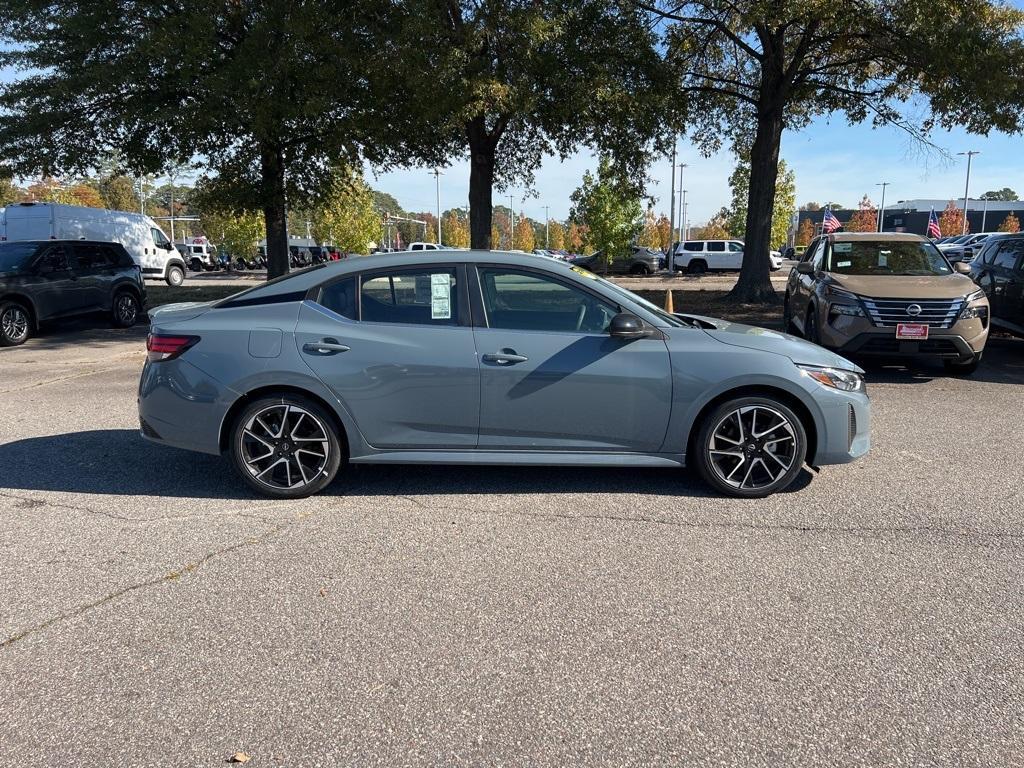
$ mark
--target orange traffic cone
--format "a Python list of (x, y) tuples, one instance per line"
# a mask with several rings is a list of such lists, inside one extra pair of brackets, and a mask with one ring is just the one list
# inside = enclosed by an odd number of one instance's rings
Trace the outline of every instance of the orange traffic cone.
[(666, 312), (670, 314), (674, 314), (674, 310), (673, 291), (669, 288), (666, 292), (666, 296), (664, 308)]

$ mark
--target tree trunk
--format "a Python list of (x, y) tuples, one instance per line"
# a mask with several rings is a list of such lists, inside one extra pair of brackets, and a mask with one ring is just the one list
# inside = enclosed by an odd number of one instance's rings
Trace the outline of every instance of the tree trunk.
[(770, 280), (771, 225), (773, 217), (783, 120), (784, 101), (775, 94), (769, 94), (758, 109), (758, 123), (750, 157), (750, 180), (744, 242), (744, 256), (739, 279), (728, 297), (736, 301), (750, 303), (775, 303), (779, 300)]
[(261, 194), (266, 230), (268, 280), (288, 274), (290, 258), (288, 243), (286, 190), (285, 185), (285, 165), (282, 151), (277, 147), (266, 145), (261, 147)]
[(487, 131), (482, 117), (476, 117), (466, 126), (471, 160), (469, 191), (469, 203), (470, 247), (474, 249), (491, 249), (492, 207), (496, 145), (496, 141)]

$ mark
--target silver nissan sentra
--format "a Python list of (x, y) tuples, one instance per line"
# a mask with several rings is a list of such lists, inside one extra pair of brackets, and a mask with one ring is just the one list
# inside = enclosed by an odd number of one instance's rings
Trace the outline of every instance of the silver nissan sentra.
[(268, 496), (295, 498), (315, 493), (332, 482), (344, 462), (679, 467), (690, 462), (710, 485), (726, 495), (761, 497), (788, 487), (804, 466), (849, 462), (869, 451), (869, 405), (861, 368), (831, 352), (786, 334), (704, 317), (669, 314), (641, 298), (582, 269), (540, 256), (484, 251), (434, 251), (381, 255), (316, 266), (213, 303), (172, 304), (154, 311), (138, 399), (142, 435), (155, 442), (214, 455), (227, 453), (243, 480)]

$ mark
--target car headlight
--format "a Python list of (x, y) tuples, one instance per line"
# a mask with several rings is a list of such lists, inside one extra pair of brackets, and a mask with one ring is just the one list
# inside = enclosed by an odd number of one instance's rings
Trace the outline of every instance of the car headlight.
[(969, 303), (982, 300), (986, 297), (985, 291), (980, 289), (964, 298), (965, 303)]
[(824, 293), (827, 298), (859, 302), (859, 297), (852, 292), (832, 285), (826, 285), (824, 289)]
[(986, 304), (978, 303), (985, 299), (987, 294), (982, 290), (978, 290), (964, 298), (965, 305), (959, 315), (959, 319), (978, 319), (987, 320), (988, 316), (988, 307)]
[(856, 372), (842, 369), (804, 365), (798, 365), (802, 372), (825, 386), (847, 392), (863, 392), (865, 388), (864, 378)]
[(866, 315), (864, 311), (860, 306), (833, 303), (829, 305), (829, 310), (830, 314), (862, 317)]

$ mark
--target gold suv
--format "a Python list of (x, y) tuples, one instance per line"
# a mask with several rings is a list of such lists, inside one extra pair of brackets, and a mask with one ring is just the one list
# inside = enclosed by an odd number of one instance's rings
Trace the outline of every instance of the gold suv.
[(931, 242), (917, 235), (902, 233), (837, 233), (822, 236), (813, 241), (789, 276), (785, 295), (784, 318), (787, 330), (798, 332), (808, 340), (846, 355), (899, 358), (921, 356), (941, 359), (950, 371), (972, 374), (981, 359), (989, 330), (989, 303), (983, 291), (965, 274), (970, 269), (965, 265), (952, 266)]

